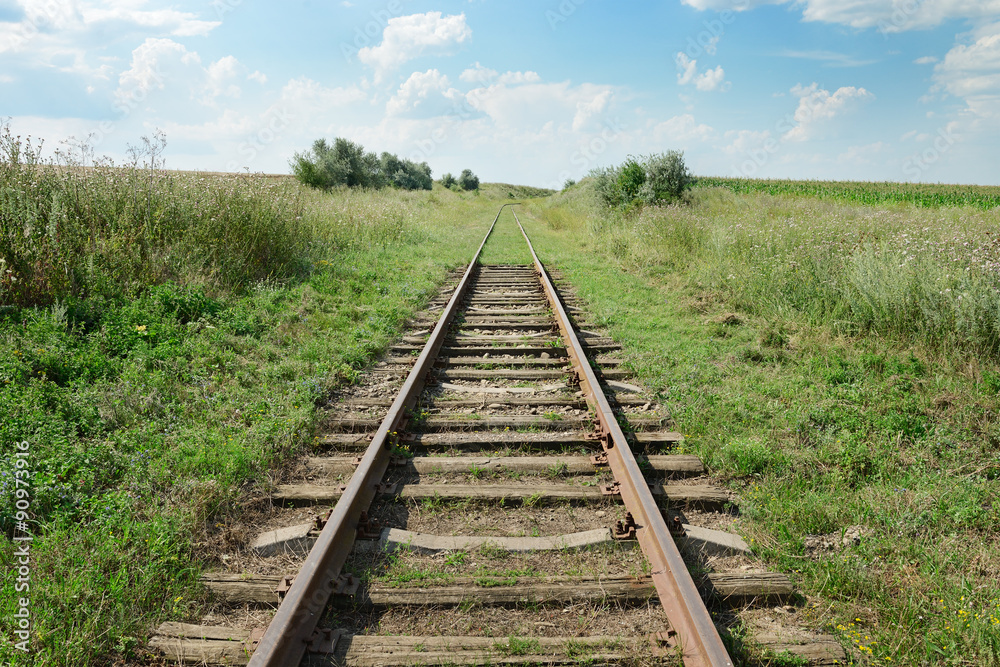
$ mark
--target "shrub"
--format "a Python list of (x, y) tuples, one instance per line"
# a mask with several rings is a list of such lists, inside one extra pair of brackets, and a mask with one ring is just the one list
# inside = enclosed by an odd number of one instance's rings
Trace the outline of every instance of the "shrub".
[(469, 191), (478, 190), (480, 182), (478, 177), (469, 169), (464, 169), (459, 177), (458, 182), (459, 186), (464, 190)]
[(443, 187), (451, 189), (457, 182), (454, 176), (450, 172), (444, 174), (441, 179), (441, 183)]
[(649, 155), (644, 161), (645, 181), (639, 191), (638, 196), (645, 204), (654, 204), (658, 202), (672, 202), (682, 198), (685, 191), (694, 184), (695, 180), (685, 165), (682, 152), (674, 151), (669, 151), (665, 153)]
[(607, 206), (615, 208), (625, 208), (638, 204), (652, 205), (672, 202), (683, 198), (685, 191), (693, 185), (694, 181), (683, 160), (683, 152), (669, 151), (661, 154), (652, 154), (640, 159), (630, 157), (621, 167), (610, 167), (594, 169), (590, 174), (594, 179), (594, 187), (599, 199)]
[(619, 192), (619, 196), (623, 202), (629, 203), (633, 201), (638, 197), (640, 190), (646, 181), (646, 172), (643, 166), (639, 164), (636, 160), (630, 159), (623, 165), (619, 171), (616, 186)]

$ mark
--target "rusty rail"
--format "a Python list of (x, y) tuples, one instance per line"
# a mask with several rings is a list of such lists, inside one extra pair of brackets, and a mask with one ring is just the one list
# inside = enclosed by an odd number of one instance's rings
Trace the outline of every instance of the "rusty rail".
[(599, 438), (620, 491), (625, 507), (634, 520), (637, 540), (650, 564), (652, 579), (673, 631), (659, 634), (658, 641), (679, 647), (686, 667), (731, 667), (733, 663), (706, 608), (668, 529), (666, 522), (649, 488), (574, 330), (554, 287), (515, 212), (515, 219), (527, 243), (550, 305), (556, 316), (559, 328), (588, 404), (595, 411)]
[(323, 632), (317, 632), (317, 624), (330, 597), (337, 587), (337, 580), (356, 539), (361, 514), (369, 507), (388, 465), (395, 437), (406, 417), (407, 410), (413, 407), (424, 386), (425, 380), (444, 341), (448, 325), (466, 292), (470, 277), (485, 245), (503, 209), (514, 202), (502, 206), (474, 256), (398, 395), (390, 408), (345, 490), (333, 510), (315, 544), (260, 640), (247, 667), (286, 667), (298, 665), (310, 646), (323, 643)]

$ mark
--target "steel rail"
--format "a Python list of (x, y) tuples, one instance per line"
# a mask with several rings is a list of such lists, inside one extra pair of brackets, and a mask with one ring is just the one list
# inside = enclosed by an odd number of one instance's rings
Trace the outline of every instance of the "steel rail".
[(426, 377), (444, 341), (449, 324), (467, 290), (471, 274), (503, 209), (513, 202), (502, 205), (400, 391), (382, 422), (317, 540), (249, 660), (248, 667), (297, 667), (306, 653), (324, 609), (336, 587), (336, 582), (356, 539), (361, 513), (369, 507), (388, 465), (396, 434), (406, 417), (406, 411), (414, 406), (424, 386)]
[[(567, 352), (577, 373), (588, 404), (595, 410), (602, 446), (607, 454), (608, 463), (618, 483), (624, 504), (636, 524), (636, 537), (650, 565), (652, 579), (683, 656), (685, 667), (731, 667), (733, 663), (673, 540), (663, 516), (650, 490), (575, 332), (554, 287), (513, 209), (515, 219), (529, 248), (538, 274), (566, 345)], [(673, 644), (673, 639), (661, 634), (661, 638)]]

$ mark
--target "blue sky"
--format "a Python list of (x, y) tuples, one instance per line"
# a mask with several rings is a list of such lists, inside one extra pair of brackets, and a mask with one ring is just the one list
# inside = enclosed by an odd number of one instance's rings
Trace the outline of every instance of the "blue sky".
[(430, 163), (435, 175), (472, 168), (482, 179), (553, 187), (626, 157), (678, 148), (697, 175), (999, 184), (1000, 173), (1000, 0), (670, 0), (658, 2), (594, 0), (341, 1), (299, 0), (278, 4), (249, 0), (160, 2), (153, 0), (0, 0), (0, 112), (16, 133), (45, 139), (50, 153), (69, 137), (88, 138), (98, 154), (122, 161), (129, 147), (158, 129), (166, 133), (168, 168), (287, 173), (289, 158), (317, 138), (347, 137), (375, 150)]

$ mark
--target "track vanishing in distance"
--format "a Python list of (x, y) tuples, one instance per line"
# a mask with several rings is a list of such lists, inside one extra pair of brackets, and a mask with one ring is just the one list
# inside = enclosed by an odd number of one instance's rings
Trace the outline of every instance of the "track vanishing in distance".
[(441, 664), (637, 664), (733, 665), (701, 596), (737, 604), (783, 601), (793, 590), (783, 575), (711, 573), (694, 582), (675, 543), (698, 545), (678, 508), (722, 509), (730, 499), (723, 490), (682, 480), (705, 472), (697, 457), (665, 454), (681, 436), (669, 429), (669, 419), (628, 385), (611, 354), (618, 348), (611, 340), (573, 326), (582, 315), (571, 298), (559, 294), (515, 216), (535, 265), (479, 265), (479, 257), (504, 207), (448, 299), (437, 299), (355, 395), (334, 406), (346, 412), (330, 420), (322, 444), (332, 454), (307, 460), (305, 481), (278, 486), (273, 501), (291, 507), (334, 505), (312, 522), (284, 526), (262, 533), (253, 549), (266, 562), (299, 562), (286, 575), (217, 573), (204, 578), (221, 603), (256, 609), (278, 607), (265, 629), (163, 623), (152, 643), (176, 662), (196, 664), (248, 664), (252, 667), (309, 664), (378, 665)]

